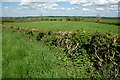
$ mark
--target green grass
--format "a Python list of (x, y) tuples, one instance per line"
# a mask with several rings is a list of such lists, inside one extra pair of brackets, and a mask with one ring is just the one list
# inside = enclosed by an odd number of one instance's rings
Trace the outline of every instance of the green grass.
[(1, 23), (0, 26), (0, 80), (2, 77), (2, 32)]
[(82, 22), (68, 21), (60, 21), (62, 22), (58, 21), (42, 21), (40, 22), (30, 22), (16, 23), (5, 23), (5, 25), (15, 26), (26, 27), (39, 28), (43, 30), (53, 30), (51, 31), (56, 30), (60, 30), (67, 31), (65, 30), (70, 31), (77, 31), (75, 30), (79, 29), (77, 30), (82, 29), (88, 32), (93, 32), (97, 31), (102, 32), (107, 32), (112, 31), (110, 32), (118, 33), (118, 26), (114, 25), (103, 24), (99, 23), (89, 22)]
[[(5, 78), (89, 78), (91, 74), (92, 75), (93, 75), (93, 71), (90, 72), (92, 73), (87, 73), (87, 76), (86, 73), (86, 68), (91, 68), (87, 65), (86, 65), (80, 69), (72, 65), (73, 64), (69, 61), (64, 62), (58, 61), (57, 57), (59, 57), (59, 54), (63, 54), (61, 49), (55, 48), (51, 48), (51, 49), (47, 46), (43, 45), (41, 42), (35, 41), (29, 41), (29, 39), (23, 37), (15, 33), (10, 30), (3, 29), (3, 42), (2, 47), (3, 51), (2, 56), (3, 54), (3, 60), (2, 64), (3, 70), (2, 77)], [(64, 66), (67, 65), (66, 67)], [(92, 70), (94, 69), (93, 67)]]
[[(118, 23), (118, 19), (103, 19), (103, 17), (100, 21), (100, 22), (113, 23), (115, 22)], [(84, 18), (84, 21), (96, 21), (96, 19), (94, 18)]]
[(3, 60), (4, 58), (3, 63), (3, 78), (30, 78), (28, 77), (35, 78), (47, 78), (58, 77), (56, 78), (62, 77), (66, 77), (66, 73), (62, 70), (61, 69), (59, 65), (57, 63), (54, 56), (55, 54), (55, 53), (49, 50), (48, 47), (43, 46), (42, 44), (38, 46), (29, 42), (25, 41), (27, 40), (20, 36), (19, 36), (14, 33), (13, 33), (8, 30), (3, 30)]

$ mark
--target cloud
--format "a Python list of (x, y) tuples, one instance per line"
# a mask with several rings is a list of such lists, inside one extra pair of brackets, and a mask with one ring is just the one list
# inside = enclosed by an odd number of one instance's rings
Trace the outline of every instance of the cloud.
[(104, 10), (104, 8), (96, 8), (96, 10)]
[(108, 1), (106, 0), (93, 0), (93, 3), (97, 5), (104, 5), (108, 4)]
[(81, 9), (84, 11), (89, 11), (91, 9), (85, 8)]
[(120, 0), (56, 0), (59, 2), (68, 2), (73, 5), (79, 5), (82, 4), (80, 5), (85, 6), (98, 5), (102, 5), (113, 4), (117, 4)]
[(27, 8), (25, 9), (32, 9), (30, 10), (34, 9), (32, 10), (37, 9), (42, 9), (40, 10), (45, 9), (49, 10), (54, 9), (55, 11), (56, 8), (54, 7), (58, 7), (58, 4), (52, 2), (48, 3), (47, 1), (47, 3), (43, 2), (27, 2), (26, 1), (19, 3), (18, 6), (23, 7), (24, 10), (24, 7), (22, 6), (26, 6)]
[(112, 5), (109, 7), (114, 8), (118, 8), (118, 5)]
[(17, 5), (21, 6), (25, 6), (30, 5), (30, 2), (21, 2), (21, 3)]
[(50, 5), (52, 6), (57, 6), (59, 5), (54, 3), (52, 4)]
[[(44, 10), (42, 9), (49, 10), (74, 10), (75, 8), (74, 7), (70, 8), (69, 7), (67, 8), (61, 7), (57, 4), (52, 2), (47, 3), (39, 2), (38, 3), (34, 2), (21, 2), (21, 3), (17, 5), (21, 6), (21, 9), (32, 9), (30, 10), (34, 9), (32, 10), (37, 9), (39, 9)], [(24, 4), (23, 5), (23, 3), (24, 3)], [(24, 8), (24, 6), (25, 6), (25, 7)]]
[(108, 0), (108, 3), (113, 4), (117, 4), (120, 0)]
[(82, 4), (82, 6), (91, 6), (92, 4), (92, 2), (90, 2)]
[(1, 0), (1, 2), (53, 2), (57, 0), (52, 1), (54, 0)]

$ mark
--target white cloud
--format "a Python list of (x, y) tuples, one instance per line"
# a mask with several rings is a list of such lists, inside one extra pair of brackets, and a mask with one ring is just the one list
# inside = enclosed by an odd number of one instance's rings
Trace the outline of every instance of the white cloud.
[(71, 8), (66, 8), (69, 10), (71, 10)]
[(7, 7), (3, 7), (6, 9), (8, 9), (8, 6), (5, 6)]
[(17, 5), (22, 6), (30, 5), (30, 2), (21, 2), (21, 3)]
[(108, 1), (106, 0), (93, 0), (93, 3), (99, 5), (104, 5), (108, 4)]
[(57, 9), (65, 10), (67, 8), (65, 8), (61, 7), (63, 8), (59, 8)]
[(95, 5), (100, 5), (113, 4), (117, 4), (120, 0), (56, 0), (59, 2), (68, 2), (73, 5), (85, 4), (81, 6), (91, 6), (92, 4)]
[(119, 9), (115, 7), (108, 7), (106, 8), (95, 8), (96, 10), (105, 11), (117, 11)]
[(118, 8), (118, 5), (112, 5), (109, 7), (114, 8)]
[(96, 10), (104, 10), (104, 8), (96, 8)]
[(82, 10), (85, 11), (91, 10), (87, 8), (83, 8)]
[(117, 4), (120, 0), (109, 0), (107, 1), (111, 4)]
[(108, 10), (118, 10), (118, 8), (105, 8)]
[[(5, 0), (1, 0), (1, 2), (53, 2), (53, 0)], [(57, 0), (54, 0), (55, 1)]]
[(16, 9), (22, 10), (27, 9), (29, 8), (27, 6), (23, 6)]
[(59, 5), (54, 3), (52, 4), (50, 5), (52, 6), (57, 6)]
[(91, 6), (92, 4), (92, 2), (87, 3), (81, 5), (83, 6)]

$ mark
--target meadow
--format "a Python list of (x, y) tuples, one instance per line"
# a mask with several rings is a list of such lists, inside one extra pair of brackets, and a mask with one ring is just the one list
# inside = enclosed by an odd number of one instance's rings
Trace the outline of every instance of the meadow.
[(82, 29), (88, 32), (97, 32), (95, 31), (102, 32), (109, 32), (110, 31), (111, 32), (118, 33), (118, 26), (114, 25), (104, 24), (92, 22), (83, 22), (69, 21), (40, 21), (36, 22), (28, 22), (14, 23), (5, 23), (5, 25), (13, 26), (26, 27), (38, 28), (43, 30), (58, 31), (62, 30), (63, 31), (74, 31)]
[[(120, 50), (119, 52), (120, 45), (120, 41), (118, 33), (118, 26), (113, 24), (103, 24), (99, 22), (91, 22), (91, 18), (89, 18), (90, 22), (85, 18), (84, 17), (84, 21), (66, 21), (64, 17), (62, 17), (63, 21), (43, 21), (37, 20), (29, 22), (6, 22), (2, 24), (2, 29), (3, 27), (2, 34), (2, 52), (3, 60), (2, 64), (3, 68), (3, 75), (2, 73), (3, 78), (70, 78), (91, 79), (120, 79), (120, 73), (119, 71), (120, 65), (119, 59), (120, 61)], [(110, 22), (117, 20), (115, 19), (105, 19), (105, 22), (109, 21)], [(53, 17), (51, 18), (55, 18), (57, 17)], [(52, 17), (47, 17), (50, 18)], [(22, 18), (17, 18), (20, 19)]]

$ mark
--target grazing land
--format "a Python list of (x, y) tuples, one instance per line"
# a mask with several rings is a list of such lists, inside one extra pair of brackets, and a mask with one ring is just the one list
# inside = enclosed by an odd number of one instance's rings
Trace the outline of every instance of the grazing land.
[(118, 33), (118, 26), (116, 25), (103, 24), (99, 23), (91, 22), (82, 22), (68, 21), (69, 22), (63, 21), (40, 21), (38, 22), (28, 22), (14, 23), (5, 23), (5, 25), (14, 26), (25, 27), (29, 27), (38, 28), (44, 30), (49, 30), (53, 31), (51, 30), (56, 31), (54, 30), (60, 31), (58, 30), (67, 31), (74, 31), (82, 29), (88, 32), (97, 32), (95, 31), (102, 32), (107, 32), (112, 31), (110, 32)]
[(120, 46), (120, 41), (117, 23), (116, 18), (111, 18), (103, 19), (99, 21), (94, 21), (94, 18), (85, 18), (81, 17), (78, 19), (72, 17), (72, 21), (69, 18), (67, 22), (65, 17), (44, 17), (44, 19), (40, 17), (35, 18), (35, 17), (31, 18), (30, 16), (29, 18), (23, 17), (19, 17), (15, 18), (9, 17), (7, 18), (3, 18), (2, 29), (3, 27), (2, 34), (3, 38), (2, 39), (2, 47), (3, 65), (2, 63), (3, 69), (3, 75), (2, 73), (3, 78), (77, 78), (84, 79), (82, 78), (95, 79), (120, 79), (120, 70), (119, 72), (120, 66), (120, 50), (119, 52)]

